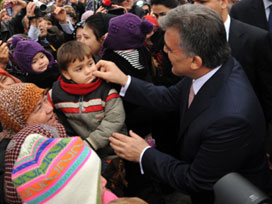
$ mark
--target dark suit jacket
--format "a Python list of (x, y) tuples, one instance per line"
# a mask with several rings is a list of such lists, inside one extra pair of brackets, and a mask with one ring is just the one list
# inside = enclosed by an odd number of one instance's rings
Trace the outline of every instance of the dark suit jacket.
[(256, 26), (260, 28), (264, 29), (268, 31), (269, 29), (267, 20), (265, 12), (263, 0), (243, 0), (238, 2), (233, 5), (230, 12), (230, 16), (236, 19), (251, 25)]
[[(175, 110), (180, 112), (180, 130), (179, 137), (176, 148), (178, 152), (177, 159), (166, 154), (160, 152), (153, 148), (148, 149), (144, 154), (142, 160), (143, 168), (145, 173), (155, 176), (178, 190), (192, 193), (193, 203), (213, 203), (213, 195), (212, 191), (214, 183), (221, 177), (230, 172), (238, 172), (247, 178), (252, 182), (265, 191), (268, 184), (269, 178), (268, 168), (264, 150), (265, 120), (259, 103), (240, 65), (231, 57), (204, 85), (196, 95), (189, 109), (187, 107), (188, 96), (192, 80), (186, 77), (176, 85), (169, 88), (155, 86), (133, 78), (126, 94), (125, 99), (147, 107), (151, 107), (156, 110), (161, 111), (168, 111)], [(170, 139), (172, 135), (164, 135)]]
[(267, 122), (268, 121), (272, 120), (272, 68), (272, 50), (270, 42), (270, 37), (269, 32), (259, 28), (255, 27), (234, 19), (231, 19), (229, 35), (229, 44), (232, 50), (232, 54), (242, 66), (248, 77), (254, 90), (260, 101), (264, 111)]

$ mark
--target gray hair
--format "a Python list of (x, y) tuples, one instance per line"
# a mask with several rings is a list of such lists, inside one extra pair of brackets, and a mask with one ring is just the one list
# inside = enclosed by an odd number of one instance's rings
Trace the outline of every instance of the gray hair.
[(211, 9), (204, 6), (200, 5), (185, 4), (177, 7), (169, 11), (167, 15), (159, 19), (159, 23), (161, 27), (165, 30), (169, 28), (174, 28), (178, 29), (180, 41), (179, 45), (187, 57), (192, 56), (197, 56), (201, 57), (203, 66), (210, 68), (215, 68), (220, 65), (226, 62), (230, 55), (230, 48), (226, 39), (226, 33), (223, 21), (220, 15), (215, 11)]

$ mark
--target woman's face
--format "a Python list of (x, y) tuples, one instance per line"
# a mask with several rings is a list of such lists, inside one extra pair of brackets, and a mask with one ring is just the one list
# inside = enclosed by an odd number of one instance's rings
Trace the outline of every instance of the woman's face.
[(53, 107), (49, 101), (47, 95), (42, 95), (36, 106), (32, 112), (29, 116), (26, 121), (27, 126), (33, 125), (35, 124), (39, 124), (56, 125), (57, 123), (57, 121), (55, 115), (53, 111)]
[(79, 27), (76, 31), (76, 40), (78, 41), (82, 41), (83, 35), (83, 28)]
[(97, 40), (97, 39), (93, 31), (94, 30), (90, 28), (85, 25), (83, 29), (83, 33), (81, 41), (80, 39), (79, 41), (87, 45), (91, 50), (93, 54), (99, 56), (99, 53), (102, 46), (102, 40)]
[(1, 90), (7, 87), (8, 86), (16, 83), (12, 78), (7, 75), (3, 74), (1, 74), (0, 77), (0, 90)]
[(38, 21), (38, 26), (40, 30), (41, 34), (40, 33), (40, 37), (45, 37), (47, 34), (47, 29), (51, 27), (52, 27), (52, 25), (51, 21), (46, 20), (42, 18), (41, 17)]

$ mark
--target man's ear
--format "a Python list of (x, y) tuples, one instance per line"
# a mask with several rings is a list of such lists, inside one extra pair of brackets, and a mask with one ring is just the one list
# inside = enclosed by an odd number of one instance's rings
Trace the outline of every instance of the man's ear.
[(196, 71), (197, 70), (202, 66), (202, 61), (201, 57), (197, 56), (192, 56), (192, 58), (191, 69)]
[(220, 0), (220, 4), (222, 9), (223, 9), (227, 8), (228, 4), (228, 0)]
[(61, 70), (61, 74), (68, 80), (71, 80), (71, 78), (69, 74), (66, 70)]

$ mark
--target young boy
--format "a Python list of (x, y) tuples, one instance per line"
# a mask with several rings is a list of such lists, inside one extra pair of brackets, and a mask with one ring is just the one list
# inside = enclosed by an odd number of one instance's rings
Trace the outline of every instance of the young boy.
[(120, 132), (125, 133), (126, 129), (124, 124), (125, 118), (125, 114), (121, 98), (116, 91), (109, 86), (106, 82), (93, 76), (92, 72), (96, 70), (95, 62), (94, 62), (90, 48), (86, 45), (77, 41), (69, 41), (60, 47), (57, 54), (57, 58), (62, 76), (61, 76), (60, 80), (56, 81), (48, 94), (49, 101), (53, 104), (59, 118), (61, 120), (70, 136), (79, 135), (89, 143), (98, 154), (102, 160), (109, 156), (114, 153), (110, 147), (108, 138), (112, 135), (113, 132)]

